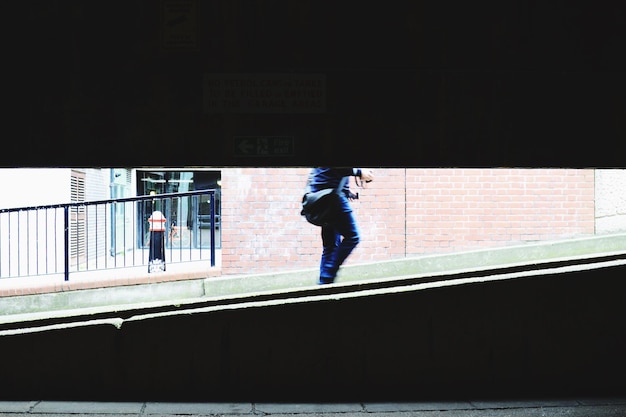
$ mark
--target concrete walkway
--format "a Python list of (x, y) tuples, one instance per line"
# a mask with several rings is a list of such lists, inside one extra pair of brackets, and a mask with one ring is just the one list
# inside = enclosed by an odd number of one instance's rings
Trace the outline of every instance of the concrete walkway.
[(0, 401), (0, 416), (105, 416), (109, 415), (126, 416), (256, 416), (325, 416), (348, 417), (384, 416), (449, 417), (531, 417), (536, 416), (549, 417), (556, 416), (583, 417), (620, 417), (626, 415), (626, 398), (573, 398), (571, 399), (547, 399), (537, 400), (529, 399), (505, 401), (454, 401), (398, 403), (253, 403), (246, 402), (236, 403), (171, 403), (149, 402), (75, 402), (53, 401)]
[[(145, 267), (106, 270), (77, 274), (67, 283), (60, 277), (41, 277), (0, 279), (0, 307), (0, 324), (79, 314), (97, 314), (112, 311), (134, 310), (141, 307), (152, 307), (163, 304), (183, 306), (209, 300), (227, 299), (249, 295), (278, 293), (300, 289), (305, 290), (316, 287), (318, 269), (291, 270), (272, 273), (229, 276), (219, 276), (220, 268), (211, 268), (205, 261), (171, 265), (167, 272), (148, 274)], [(337, 283), (347, 285), (365, 285), (392, 286), (408, 277), (412, 279), (443, 279), (463, 273), (521, 268), (528, 270), (539, 266), (546, 267), (546, 262), (562, 265), (581, 262), (599, 255), (616, 258), (626, 258), (626, 233), (582, 238), (445, 254), (430, 255), (387, 261), (346, 265), (340, 271)]]

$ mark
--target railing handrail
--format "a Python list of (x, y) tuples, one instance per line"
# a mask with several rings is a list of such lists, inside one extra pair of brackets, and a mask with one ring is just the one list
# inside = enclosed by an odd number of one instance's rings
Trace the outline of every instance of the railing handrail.
[(141, 201), (162, 198), (172, 198), (208, 194), (214, 194), (217, 189), (205, 189), (186, 192), (172, 193), (166, 193), (150, 195), (100, 200), (93, 200), (80, 202), (60, 203), (48, 205), (34, 206), (27, 206), (15, 208), (8, 208), (0, 209), (0, 213), (4, 213), (20, 211), (50, 209), (56, 209), (68, 207), (80, 207), (84, 206), (122, 202), (126, 202)]
[[(69, 278), (70, 268), (69, 259), (70, 261), (70, 211), (74, 216), (74, 209), (78, 209), (75, 215), (88, 215), (88, 210), (82, 211), (86, 206), (95, 206), (97, 211), (99, 206), (113, 206), (117, 203), (124, 205), (123, 203), (146, 202), (155, 202), (186, 198), (187, 197), (209, 196), (210, 210), (210, 228), (209, 232), (210, 246), (210, 257), (211, 267), (215, 266), (216, 213), (215, 209), (217, 189), (213, 188), (211, 189), (206, 189), (172, 193), (166, 193), (129, 197), (101, 200), (96, 200), (54, 204), (0, 209), (0, 213), (9, 216), (6, 219), (9, 229), (7, 251), (9, 258), (9, 276), (11, 268), (11, 248), (15, 247), (12, 243), (11, 231), (12, 213), (18, 213), (17, 222), (17, 248), (18, 252), (17, 259), (17, 265), (18, 275), (20, 275), (19, 271), (20, 265), (23, 260), (20, 256), (19, 252), (22, 245), (20, 242), (20, 213), (28, 212), (35, 212), (52, 210), (53, 211), (62, 210), (62, 231), (64, 275), (66, 282)], [(40, 256), (40, 243), (44, 248), (44, 254), (47, 253), (48, 235), (45, 231), (45, 236), (40, 239), (38, 234), (33, 238), (35, 239), (34, 248), (35, 252), (34, 256), (38, 269)], [(98, 211), (93, 212), (96, 220), (96, 252), (98, 252)], [(130, 230), (128, 236), (124, 229), (123, 234), (125, 240), (127, 236), (134, 239), (140, 234), (135, 230)], [(32, 220), (35, 222), (34, 233), (39, 233), (40, 228), (39, 221), (39, 214)], [(110, 241), (114, 249), (116, 244), (115, 237), (115, 228), (111, 229), (112, 236)], [(29, 262), (29, 253), (31, 246), (27, 242), (26, 246), (26, 259), (27, 269)], [(26, 220), (26, 232), (28, 235), (30, 228), (30, 214), (27, 214)], [(107, 215), (105, 211), (103, 219), (105, 229), (107, 226)], [(109, 218), (109, 226), (113, 225), (114, 220), (112, 213)], [(182, 260), (183, 249), (181, 241), (180, 251), (178, 253)], [(190, 255), (192, 246), (198, 244), (195, 240), (196, 243), (189, 242)], [(201, 252), (203, 247), (201, 242), (197, 249)], [(46, 216), (44, 229), (47, 229), (47, 218)], [(107, 238), (105, 236), (103, 246), (106, 246)], [(200, 233), (195, 229), (199, 226), (194, 226), (194, 233)], [(55, 213), (53, 222), (58, 221)], [(124, 265), (126, 265), (126, 256), (124, 253)], [(91, 244), (86, 243), (88, 251)], [(135, 229), (135, 224), (133, 220), (132, 228)], [(54, 237), (51, 241), (56, 245)], [(170, 248), (170, 256), (172, 253), (171, 246)], [(55, 266), (53, 271), (58, 271)], [(76, 257), (77, 263), (80, 258)], [(96, 259), (96, 270), (98, 268)], [(116, 257), (117, 253), (111, 256)], [(199, 236), (194, 235), (194, 239)], [(55, 248), (55, 258), (57, 252)], [(105, 261), (105, 269), (107, 268)], [(56, 235), (56, 228), (54, 233)], [(200, 252), (200, 258), (202, 257)], [(87, 260), (87, 266), (89, 261)], [(115, 260), (115, 266), (117, 261)]]

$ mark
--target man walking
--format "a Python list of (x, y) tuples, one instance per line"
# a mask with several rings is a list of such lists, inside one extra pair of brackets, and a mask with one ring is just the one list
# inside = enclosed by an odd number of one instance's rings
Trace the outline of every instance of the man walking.
[[(347, 180), (340, 195), (340, 209), (334, 221), (321, 227), (321, 233), (323, 250), (321, 258), (319, 284), (329, 284), (334, 282), (339, 268), (357, 245), (360, 240), (360, 233), (349, 201), (358, 197), (351, 193), (348, 182)], [(343, 178), (351, 176), (359, 177), (362, 181), (369, 182), (374, 179), (373, 171), (359, 168), (337, 168), (319, 167), (312, 170), (309, 179), (309, 189), (313, 192), (329, 188), (338, 188)]]

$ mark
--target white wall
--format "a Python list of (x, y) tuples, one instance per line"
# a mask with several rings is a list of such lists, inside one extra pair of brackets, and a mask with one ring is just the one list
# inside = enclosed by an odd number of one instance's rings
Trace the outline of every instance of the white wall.
[(596, 234), (622, 232), (626, 231), (626, 170), (618, 169), (597, 169), (595, 172), (595, 206), (596, 228)]
[(5, 168), (0, 170), (0, 208), (11, 208), (66, 203), (70, 201), (70, 184), (71, 170), (63, 168)]
[[(52, 210), (24, 211), (0, 214), (0, 277), (54, 273), (62, 271), (63, 263), (62, 253), (64, 225), (63, 220), (63, 211), (59, 209)], [(10, 168), (0, 170), (0, 182), (1, 186), (0, 209), (28, 207), (37, 207), (71, 202), (71, 168)], [(86, 201), (105, 200), (110, 197), (110, 169), (89, 168), (79, 170), (84, 172), (86, 181), (85, 196)], [(100, 252), (106, 253), (105, 241), (109, 237), (104, 218), (108, 212), (102, 207), (100, 221), (88, 223), (90, 228), (98, 228), (87, 232), (88, 255), (92, 258), (100, 255), (96, 248), (101, 248)], [(86, 212), (93, 213), (94, 206)]]

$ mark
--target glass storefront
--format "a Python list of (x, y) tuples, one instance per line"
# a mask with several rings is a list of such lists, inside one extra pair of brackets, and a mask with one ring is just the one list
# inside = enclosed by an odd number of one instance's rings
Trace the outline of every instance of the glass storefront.
[[(110, 251), (110, 255), (114, 256), (127, 250), (132, 250), (134, 244), (131, 233), (127, 233), (127, 226), (132, 224), (132, 211), (127, 209), (127, 205), (123, 204), (112, 204), (110, 209), (111, 225), (111, 233), (110, 240), (111, 244)], [(118, 199), (130, 196), (130, 170), (121, 168), (111, 169), (110, 176), (110, 197), (113, 199)]]
[[(138, 211), (139, 220), (138, 227), (139, 247), (147, 247), (149, 231), (148, 217), (155, 209), (166, 213), (168, 232), (166, 236), (166, 246), (172, 248), (210, 248), (210, 199), (208, 195), (201, 196), (189, 196), (162, 201), (157, 199), (145, 203)], [(137, 170), (137, 195), (156, 195), (210, 189), (215, 189), (215, 239), (216, 248), (221, 248), (221, 225), (220, 221), (221, 197), (221, 171), (213, 171)]]

